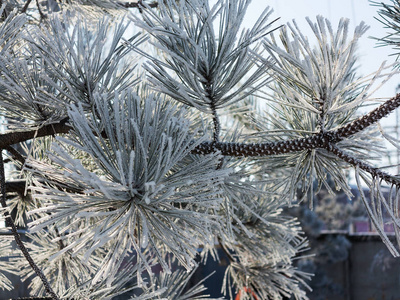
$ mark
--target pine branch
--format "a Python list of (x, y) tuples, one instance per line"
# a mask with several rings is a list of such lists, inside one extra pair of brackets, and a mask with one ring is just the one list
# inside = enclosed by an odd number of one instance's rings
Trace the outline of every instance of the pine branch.
[(355, 134), (376, 123), (400, 106), (400, 94), (396, 95), (366, 115), (338, 129), (329, 131), (321, 132), (308, 137), (278, 142), (262, 143), (234, 143), (212, 142), (202, 142), (194, 151), (195, 154), (207, 154), (219, 150), (223, 156), (239, 156), (250, 157), (276, 155), (300, 151), (307, 149), (323, 148), (329, 150), (330, 145), (335, 144)]
[[(208, 154), (219, 150), (223, 156), (242, 156), (247, 157), (276, 155), (300, 151), (306, 149), (327, 148), (329, 144), (336, 143), (357, 133), (374, 124), (386, 116), (400, 106), (400, 94), (397, 95), (384, 103), (366, 115), (351, 123), (335, 130), (319, 133), (308, 137), (278, 142), (262, 143), (237, 143), (211, 142), (203, 142), (192, 152), (195, 154)], [(37, 137), (42, 137), (62, 133), (67, 133), (73, 128), (66, 124), (70, 118), (65, 118), (59, 122), (46, 125), (36, 130), (20, 131), (7, 133), (0, 135), (0, 148), (5, 148), (11, 145), (25, 141)], [(217, 121), (216, 129), (220, 128)]]
[(10, 146), (6, 146), (4, 149), (8, 151), (13, 157), (14, 159), (18, 161), (23, 165), (25, 164), (25, 157), (18, 152), (17, 150)]
[[(137, 2), (118, 2), (118, 6), (119, 5), (126, 8), (138, 8), (140, 9), (144, 7), (143, 2), (142, 0), (138, 0)], [(147, 5), (148, 7), (153, 8), (159, 7), (158, 6), (158, 2), (153, 1), (155, 2), (149, 3)]]
[(10, 299), (11, 300), (50, 300), (53, 298), (49, 297), (22, 297), (24, 298), (20, 298)]
[[(227, 143), (218, 141), (219, 126), (218, 115), (214, 113), (214, 124), (215, 128), (214, 137), (214, 141), (204, 142), (197, 146), (192, 152), (194, 154), (208, 154), (219, 150), (223, 156), (246, 157), (256, 157), (276, 155), (320, 148), (326, 149), (345, 161), (355, 166), (358, 166), (373, 175), (379, 176), (389, 182), (398, 184), (397, 180), (393, 181), (393, 177), (356, 159), (350, 155), (345, 153), (336, 147), (335, 144), (363, 130), (369, 126), (374, 124), (400, 106), (400, 93), (395, 96), (381, 105), (366, 115), (353, 122), (338, 129), (330, 131), (318, 133), (308, 137), (277, 142), (261, 143)], [(6, 148), (13, 144), (21, 142), (37, 137), (42, 137), (59, 133), (67, 133), (72, 129), (67, 123), (69, 119), (65, 118), (59, 122), (46, 125), (36, 130), (17, 132), (13, 132), (0, 135), (0, 148)]]
[(26, 180), (14, 180), (12, 181), (7, 181), (5, 184), (6, 189), (6, 193), (14, 193), (23, 194), (25, 190)]
[(56, 123), (49, 124), (41, 127), (42, 128), (32, 130), (11, 132), (0, 135), (0, 149), (4, 149), (11, 145), (26, 141), (32, 139), (36, 137), (41, 137), (48, 136), (56, 134), (64, 133), (68, 133), (72, 128), (66, 124), (68, 122), (68, 118), (64, 118), (64, 119)]
[(386, 181), (386, 182), (400, 187), (400, 178), (397, 178), (387, 173), (382, 171), (378, 168), (373, 167), (366, 163), (356, 158), (351, 155), (340, 149), (335, 145), (333, 144), (329, 144), (329, 145), (326, 149), (331, 152), (344, 161), (356, 167), (356, 166), (372, 175), (373, 177), (377, 177), (382, 179)]
[(28, 7), (32, 1), (33, 0), (28, 0), (25, 4), (21, 11), (22, 13), (26, 13), (26, 12), (28, 8)]
[(367, 127), (378, 122), (380, 120), (388, 115), (393, 111), (400, 106), (400, 94), (397, 94), (396, 96), (388, 100), (377, 108), (372, 111), (366, 115), (351, 123), (335, 131), (336, 137), (340, 140), (349, 137), (354, 134), (361, 131)]
[(304, 138), (279, 142), (261, 143), (236, 143), (214, 142), (203, 142), (192, 151), (193, 154), (208, 154), (219, 150), (223, 156), (248, 157), (257, 157), (282, 154), (300, 151), (307, 149), (315, 149), (321, 147), (321, 135), (318, 134), (308, 138)]
[[(48, 294), (50, 295), (52, 299), (58, 300), (59, 299), (52, 289), (47, 279), (43, 273), (38, 267), (33, 260), (28, 251), (23, 243), (13, 220), (10, 214), (6, 211), (5, 216), (7, 217), (8, 223), (11, 227), (11, 231), (13, 232), (14, 238), (21, 251), (30, 265), (37, 275), (42, 281)], [(4, 166), (2, 154), (2, 151), (0, 151), (0, 174), (1, 196), (0, 201), (3, 208), (7, 208), (6, 197), (6, 188)]]

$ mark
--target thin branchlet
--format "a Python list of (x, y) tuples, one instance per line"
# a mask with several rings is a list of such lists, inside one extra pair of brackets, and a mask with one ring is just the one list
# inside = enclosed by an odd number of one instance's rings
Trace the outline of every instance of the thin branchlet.
[[(51, 299), (57, 300), (59, 299), (52, 289), (47, 279), (43, 273), (35, 263), (29, 253), (22, 241), (15, 224), (9, 212), (6, 212), (5, 215), (6, 216), (8, 225), (10, 226), (16, 242), (24, 256), (30, 265), (37, 275), (42, 281), (47, 293), (51, 296)], [(6, 197), (6, 187), (4, 167), (2, 152), (0, 150), (0, 174), (1, 196), (0, 201), (3, 208), (7, 208)]]
[(213, 141), (218, 143), (220, 134), (221, 127), (218, 114), (216, 108), (214, 104), (213, 103), (209, 106), (211, 106), (211, 109), (213, 117), (214, 130), (213, 137)]
[(49, 297), (19, 297), (21, 298), (10, 299), (13, 300), (50, 300), (53, 298)]
[(40, 20), (42, 21), (42, 20), (46, 19), (47, 16), (44, 14), (41, 8), (38, 0), (36, 0), (36, 3), (38, 11), (40, 16)]
[(365, 171), (372, 175), (373, 177), (380, 178), (384, 180), (389, 184), (395, 185), (399, 187), (400, 185), (400, 178), (392, 176), (388, 173), (384, 172), (378, 168), (376, 168), (354, 157), (350, 154), (340, 149), (336, 146), (333, 144), (329, 144), (327, 148), (326, 149), (331, 152), (344, 161), (352, 165), (353, 166)]
[(8, 151), (12, 156), (13, 158), (21, 163), (21, 165), (24, 165), (25, 163), (25, 157), (14, 148), (11, 146), (6, 146), (4, 149)]
[(23, 131), (10, 132), (0, 135), (0, 149), (4, 149), (9, 146), (29, 140), (36, 138), (54, 135), (56, 134), (67, 133), (71, 130), (70, 126), (66, 124), (69, 118), (66, 118), (56, 123), (47, 124), (43, 126), (38, 129), (27, 130)]
[[(144, 5), (142, 0), (140, 0), (136, 2), (117, 2), (117, 4), (125, 8), (136, 8), (143, 9)], [(155, 8), (158, 7), (158, 2), (154, 1), (154, 2), (148, 3), (145, 5), (151, 8)]]
[(27, 10), (29, 6), (32, 1), (33, 0), (28, 0), (25, 4), (21, 11), (23, 13), (25, 13)]

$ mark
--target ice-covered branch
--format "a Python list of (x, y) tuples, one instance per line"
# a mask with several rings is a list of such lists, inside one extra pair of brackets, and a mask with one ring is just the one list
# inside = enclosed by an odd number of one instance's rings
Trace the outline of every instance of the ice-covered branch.
[(71, 131), (71, 127), (67, 125), (68, 117), (58, 122), (49, 124), (43, 126), (38, 129), (36, 129), (21, 131), (10, 132), (0, 135), (0, 148), (3, 149), (8, 146), (29, 140), (34, 138), (55, 135), (53, 134), (68, 133), (70, 129)]
[[(6, 212), (5, 215), (10, 226), (16, 242), (29, 264), (43, 283), (47, 292), (51, 297), (51, 299), (59, 299), (52, 289), (47, 279), (43, 273), (38, 267), (33, 260), (25, 246), (22, 241), (12, 218), (8, 212)], [(2, 208), (7, 208), (6, 199), (6, 191), (5, 174), (2, 153), (0, 150), (0, 175), (1, 195), (0, 200)]]
[(397, 178), (385, 172), (384, 172), (378, 168), (373, 167), (370, 165), (356, 158), (350, 154), (340, 149), (335, 145), (330, 143), (326, 149), (331, 152), (344, 161), (352, 165), (353, 166), (365, 171), (370, 174), (374, 177), (376, 177), (380, 178), (384, 180), (389, 184), (400, 186), (400, 179), (398, 176)]
[(140, 8), (147, 7), (154, 8), (158, 7), (158, 2), (154, 1), (150, 3), (146, 3), (146, 6), (142, 5), (144, 4), (142, 0), (139, 0), (135, 2), (118, 2), (119, 5), (126, 8), (137, 8), (142, 9)]
[(308, 137), (277, 142), (261, 143), (235, 143), (213, 142), (203, 142), (193, 151), (198, 154), (205, 154), (213, 152), (217, 150), (221, 151), (222, 155), (229, 156), (242, 156), (246, 157), (276, 155), (300, 151), (307, 149), (325, 148), (329, 150), (331, 146), (363, 130), (369, 126), (375, 124), (390, 113), (400, 106), (400, 94), (397, 95), (384, 103), (369, 113), (350, 123), (337, 129), (318, 133)]
[[(308, 137), (277, 142), (261, 143), (230, 143), (209, 141), (201, 143), (193, 151), (194, 154), (206, 154), (214, 152), (218, 150), (225, 156), (242, 156), (247, 157), (276, 155), (300, 151), (307, 149), (326, 148), (333, 143), (334, 144), (359, 132), (376, 123), (400, 106), (400, 94), (397, 95), (362, 117), (338, 129), (325, 132), (318, 133)], [(4, 148), (8, 146), (38, 137), (42, 137), (62, 133), (68, 133), (71, 128), (68, 124), (68, 117), (59, 122), (46, 125), (36, 130), (32, 130), (11, 132), (0, 135), (0, 148)]]

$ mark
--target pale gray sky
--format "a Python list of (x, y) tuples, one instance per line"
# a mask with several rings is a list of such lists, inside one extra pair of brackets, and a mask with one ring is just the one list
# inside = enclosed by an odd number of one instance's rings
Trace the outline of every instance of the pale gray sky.
[[(363, 20), (370, 28), (365, 35), (361, 38), (358, 52), (360, 56), (359, 67), (360, 75), (367, 75), (377, 70), (383, 61), (394, 62), (395, 57), (389, 56), (393, 51), (388, 47), (376, 47), (376, 41), (369, 36), (382, 37), (386, 35), (386, 30), (380, 22), (374, 18), (378, 16), (377, 11), (377, 7), (371, 5), (368, 0), (253, 0), (249, 9), (246, 23), (250, 24), (255, 21), (259, 14), (267, 5), (274, 9), (274, 17), (281, 17), (277, 24), (283, 24), (295, 19), (300, 28), (304, 28), (304, 33), (308, 35), (312, 34), (306, 21), (305, 18), (310, 17), (313, 21), (317, 15), (322, 15), (330, 20), (335, 29), (341, 17), (350, 18), (350, 30), (353, 31), (356, 26)], [(395, 93), (395, 88), (400, 81), (400, 75), (396, 76), (398, 77), (391, 80), (376, 93), (375, 97), (392, 97)], [(378, 0), (390, 4), (390, 0)]]

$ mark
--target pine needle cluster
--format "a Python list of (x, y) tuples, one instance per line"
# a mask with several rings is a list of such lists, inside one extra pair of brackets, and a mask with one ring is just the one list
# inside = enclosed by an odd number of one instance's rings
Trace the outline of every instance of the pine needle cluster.
[[(31, 296), (55, 299), (112, 299), (120, 295), (134, 299), (209, 299), (203, 281), (190, 287), (190, 279), (199, 263), (219, 258), (217, 249), (222, 249), (229, 261), (221, 291), (232, 299), (306, 299), (310, 275), (299, 270), (292, 264), (309, 246), (297, 219), (283, 214), (283, 208), (308, 200), (312, 208), (313, 196), (323, 188), (333, 195), (336, 188), (351, 196), (349, 173), (353, 174), (366, 210), (383, 241), (394, 256), (400, 256), (400, 176), (387, 172), (375, 162), (383, 156), (383, 139), (400, 149), (399, 141), (382, 131), (378, 122), (400, 106), (399, 94), (362, 116), (358, 109), (373, 101), (373, 92), (390, 78), (398, 75), (397, 66), (382, 65), (372, 76), (361, 77), (357, 70), (357, 42), (368, 28), (363, 22), (350, 34), (348, 20), (342, 19), (336, 28), (325, 18), (307, 19), (314, 36), (306, 37), (295, 22), (281, 26), (272, 17), (272, 9), (266, 7), (251, 29), (244, 28), (243, 22), (250, 0), (222, 0), (211, 3), (206, 0), (145, 2), (111, 1), (13, 1), (2, 5), (0, 13), (0, 114), (4, 123), (0, 141), (0, 175), (2, 214), (22, 253), (13, 251), (9, 239), (2, 239), (0, 253), (9, 261), (0, 263), (0, 289), (12, 289), (12, 284), (3, 271), (18, 274), (29, 283)], [(379, 13), (385, 25), (395, 31), (380, 41), (398, 48), (400, 11), (398, 0), (391, 5), (382, 5)], [(258, 101), (263, 109), (251, 112), (242, 108), (249, 99)], [(20, 237), (21, 227), (26, 229), (24, 241)], [(240, 122), (233, 123), (232, 111)], [(395, 232), (395, 240), (387, 231)]]

